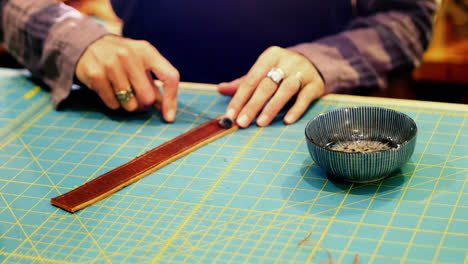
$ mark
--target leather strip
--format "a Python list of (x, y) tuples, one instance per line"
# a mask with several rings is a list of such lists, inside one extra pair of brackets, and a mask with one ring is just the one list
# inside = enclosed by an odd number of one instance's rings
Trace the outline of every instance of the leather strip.
[(162, 167), (176, 160), (210, 142), (238, 129), (238, 125), (233, 125), (231, 128), (227, 129), (220, 126), (218, 120), (212, 120), (201, 125), (139, 156), (125, 164), (118, 167), (66, 193), (51, 199), (52, 204), (72, 213), (84, 208), (101, 200), (128, 185), (133, 183), (157, 170)]

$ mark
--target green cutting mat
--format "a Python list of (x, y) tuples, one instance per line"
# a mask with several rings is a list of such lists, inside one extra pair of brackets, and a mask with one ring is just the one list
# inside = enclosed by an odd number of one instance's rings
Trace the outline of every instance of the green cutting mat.
[[(136, 115), (112, 114), (89, 110), (68, 110), (57, 112), (52, 109), (47, 95), (20, 74), (4, 74), (0, 79), (0, 132), (3, 137), (0, 143), (0, 263), (282, 263), (353, 263), (357, 254), (360, 263), (468, 263), (468, 111), (436, 110), (420, 106), (384, 105), (406, 113), (415, 119), (419, 128), (418, 141), (414, 155), (398, 174), (381, 182), (357, 185), (328, 181), (325, 173), (311, 162), (304, 138), (304, 129), (306, 121), (325, 111), (359, 103), (323, 99), (313, 105), (302, 121), (286, 127), (280, 120), (267, 128), (250, 127), (228, 135), (167, 166), (90, 207), (72, 214), (50, 205), (50, 198), (68, 191), (203, 122), (185, 114), (179, 115), (175, 123), (168, 125), (154, 112)], [(214, 116), (224, 113), (228, 100), (214, 92), (182, 89), (180, 93), (180, 108), (188, 108)]]

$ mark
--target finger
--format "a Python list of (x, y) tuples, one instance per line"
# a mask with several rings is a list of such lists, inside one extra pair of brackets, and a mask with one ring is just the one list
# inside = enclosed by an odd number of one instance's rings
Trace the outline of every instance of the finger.
[(129, 49), (125, 55), (125, 53), (120, 55), (120, 58), (125, 66), (126, 75), (134, 90), (136, 98), (138, 110), (142, 110), (150, 106), (154, 103), (155, 99), (155, 92), (152, 86), (152, 83), (148, 80), (147, 73), (142, 60), (143, 58), (134, 53)]
[[(123, 58), (122, 51), (117, 53), (121, 53), (115, 57), (115, 60), (109, 60), (107, 67), (107, 71), (109, 75), (109, 78), (112, 84), (113, 88), (115, 94), (122, 93), (126, 93), (131, 91), (135, 95), (136, 93), (128, 77), (127, 71), (125, 68), (128, 66), (123, 66), (128, 63), (127, 59)], [(138, 109), (138, 104), (137, 100), (134, 95), (133, 97), (126, 101), (119, 101), (120, 105), (127, 111), (132, 112)]]
[(110, 81), (104, 71), (104, 68), (99, 64), (95, 58), (91, 56), (87, 61), (87, 63), (84, 69), (84, 73), (81, 81), (87, 85), (90, 89), (95, 91), (102, 100), (107, 107), (114, 110), (119, 108), (120, 104), (116, 98)]
[(238, 114), (247, 102), (261, 81), (267, 74), (271, 68), (275, 67), (279, 59), (277, 55), (279, 47), (272, 47), (263, 52), (248, 73), (243, 79), (237, 91), (229, 104), (227, 109), (226, 116), (234, 120), (238, 115)]
[(176, 113), (177, 107), (177, 91), (179, 84), (180, 79), (179, 72), (164, 57), (152, 46), (146, 42), (142, 42), (141, 45), (143, 46), (141, 50), (145, 54), (143, 62), (146, 69), (150, 69), (157, 77), (157, 78), (163, 82), (163, 88), (162, 111), (164, 119), (168, 122), (174, 121)]
[(218, 87), (218, 92), (223, 95), (232, 97), (233, 96), (234, 96), (237, 90), (238, 89), (243, 77), (242, 77), (229, 82), (224, 82), (219, 84)]
[(289, 101), (301, 88), (302, 84), (298, 78), (292, 76), (287, 78), (283, 81), (274, 95), (264, 108), (257, 120), (257, 126), (265, 126), (269, 125), (274, 118)]
[(152, 86), (153, 90), (155, 94), (155, 99), (153, 105), (153, 107), (157, 110), (161, 112), (162, 110), (162, 96), (158, 86), (153, 79), (153, 77), (151, 71), (147, 70), (146, 72), (148, 80), (149, 80)]
[(313, 81), (307, 84), (299, 93), (295, 103), (287, 113), (284, 118), (284, 122), (287, 124), (291, 124), (295, 122), (302, 116), (309, 106), (313, 100), (317, 99), (323, 94), (324, 90), (322, 83)]
[(241, 127), (247, 127), (257, 115), (268, 100), (274, 94), (278, 87), (278, 85), (270, 79), (266, 77), (262, 80), (250, 99), (246, 105), (241, 110), (237, 119), (237, 124)]

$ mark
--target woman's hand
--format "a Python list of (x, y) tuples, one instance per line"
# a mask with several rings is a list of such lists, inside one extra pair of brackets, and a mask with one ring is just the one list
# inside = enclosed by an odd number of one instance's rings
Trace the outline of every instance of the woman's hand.
[[(298, 94), (296, 101), (284, 117), (284, 121), (287, 125), (293, 123), (301, 117), (312, 101), (324, 94), (324, 82), (313, 64), (306, 58), (300, 54), (280, 47), (272, 46), (262, 53), (247, 75), (229, 83), (223, 83), (219, 84), (219, 91), (223, 94), (232, 96), (234, 95), (226, 111), (226, 116), (236, 121), (240, 127), (248, 127), (255, 117), (260, 113), (257, 119), (257, 125), (262, 126), (268, 126), (274, 118), (292, 97)], [(269, 77), (267, 77), (268, 73), (275, 68), (279, 68), (284, 73), (284, 77), (278, 84)]]
[[(98, 40), (88, 47), (78, 62), (75, 73), (79, 80), (97, 93), (108, 107), (115, 110), (121, 106), (128, 111), (142, 110), (147, 108), (160, 101), (162, 97), (162, 112), (165, 120), (170, 122), (174, 120), (177, 106), (177, 90), (179, 83), (179, 73), (149, 42), (128, 39), (117, 36), (109, 35)], [(151, 77), (150, 70), (164, 83), (164, 92), (163, 97), (160, 93), (157, 87)]]

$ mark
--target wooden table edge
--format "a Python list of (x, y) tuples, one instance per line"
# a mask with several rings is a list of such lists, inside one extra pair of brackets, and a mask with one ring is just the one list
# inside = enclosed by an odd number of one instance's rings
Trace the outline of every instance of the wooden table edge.
[[(342, 94), (335, 94), (331, 93), (326, 95), (322, 97), (322, 99), (331, 100), (342, 102), (360, 103), (373, 104), (383, 104), (401, 106), (414, 107), (425, 108), (435, 110), (457, 111), (461, 111), (468, 112), (468, 105), (463, 104), (451, 103), (439, 102), (416, 100), (405, 99), (389, 98), (369, 96), (350, 95)], [(188, 82), (180, 82), (179, 86), (183, 89), (191, 89), (200, 90), (217, 91), (217, 84), (211, 84)], [(163, 84), (159, 81), (155, 81), (159, 87)]]

